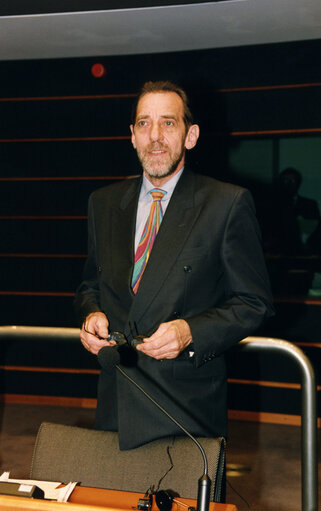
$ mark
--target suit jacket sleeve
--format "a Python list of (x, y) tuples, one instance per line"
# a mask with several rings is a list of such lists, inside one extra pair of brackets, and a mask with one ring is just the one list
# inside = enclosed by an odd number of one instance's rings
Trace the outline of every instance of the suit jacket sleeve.
[(229, 212), (222, 239), (221, 252), (221, 258), (223, 270), (221, 278), (223, 282), (224, 292), (224, 298), (220, 302), (198, 314), (187, 318), (193, 337), (195, 353), (194, 362), (197, 367), (219, 355), (229, 347), (252, 333), (260, 326), (263, 321), (274, 313), (272, 297), (261, 244), (260, 231), (256, 220), (254, 204), (250, 193), (244, 189), (239, 189), (235, 197)]
[(92, 195), (89, 199), (88, 208), (88, 254), (83, 273), (83, 279), (81, 284), (78, 288), (75, 296), (74, 307), (81, 324), (89, 313), (102, 311), (100, 303), (100, 294), (97, 275), (99, 268), (97, 265), (96, 256), (96, 244), (94, 224), (93, 204)]

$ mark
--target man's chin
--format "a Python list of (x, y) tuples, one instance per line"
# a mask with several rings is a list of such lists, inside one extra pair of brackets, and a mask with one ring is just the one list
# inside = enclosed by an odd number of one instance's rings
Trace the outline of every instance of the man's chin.
[(171, 169), (152, 169), (148, 167), (147, 169), (145, 166), (144, 170), (148, 175), (149, 176), (155, 178), (162, 178), (166, 177), (170, 175), (175, 171)]
[(180, 160), (177, 161), (159, 164), (158, 165), (154, 163), (150, 165), (150, 162), (142, 162), (143, 169), (148, 176), (155, 178), (164, 178), (169, 176), (176, 172), (180, 162)]
[(167, 165), (161, 164), (163, 165), (151, 164), (146, 162), (142, 162), (143, 164), (143, 169), (148, 176), (156, 178), (161, 178), (166, 177), (172, 173), (175, 169), (173, 171), (172, 166), (173, 165)]

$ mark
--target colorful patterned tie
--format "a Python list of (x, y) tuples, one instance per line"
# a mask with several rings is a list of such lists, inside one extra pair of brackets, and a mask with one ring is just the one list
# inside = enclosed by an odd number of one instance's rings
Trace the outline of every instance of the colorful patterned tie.
[(132, 280), (132, 289), (135, 295), (136, 294), (144, 271), (146, 267), (151, 251), (163, 217), (163, 213), (161, 203), (162, 199), (167, 192), (156, 188), (147, 193), (152, 195), (153, 201), (148, 218), (145, 225), (142, 235), (135, 254), (135, 262)]

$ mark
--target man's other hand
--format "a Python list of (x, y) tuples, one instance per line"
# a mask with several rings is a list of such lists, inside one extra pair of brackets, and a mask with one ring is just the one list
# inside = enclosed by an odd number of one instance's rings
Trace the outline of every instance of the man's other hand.
[(172, 321), (160, 324), (160, 325), (153, 335), (144, 339), (142, 343), (137, 345), (137, 350), (155, 359), (172, 359), (177, 357), (192, 341), (192, 337), (189, 325), (184, 319), (178, 319)]

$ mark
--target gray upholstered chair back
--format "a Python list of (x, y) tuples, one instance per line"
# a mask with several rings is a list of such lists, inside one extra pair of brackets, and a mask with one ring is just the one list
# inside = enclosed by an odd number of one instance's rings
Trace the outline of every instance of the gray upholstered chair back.
[[(119, 450), (117, 433), (113, 432), (93, 430), (82, 428), (49, 423), (43, 423), (40, 427), (37, 437), (32, 461), (31, 474), (32, 479), (64, 482), (77, 481), (83, 486), (87, 486), (139, 492), (146, 492), (152, 485), (156, 489), (159, 482), (171, 465), (168, 449), (174, 466), (163, 479), (159, 489), (175, 491), (180, 497), (197, 499), (198, 480), (203, 473), (203, 462), (201, 454), (195, 444), (187, 437), (170, 437), (151, 442), (135, 449), (124, 451)], [(225, 440), (221, 438), (198, 438), (207, 455), (209, 468), (209, 475), (212, 481), (211, 500), (220, 501), (220, 497), (225, 451)]]

